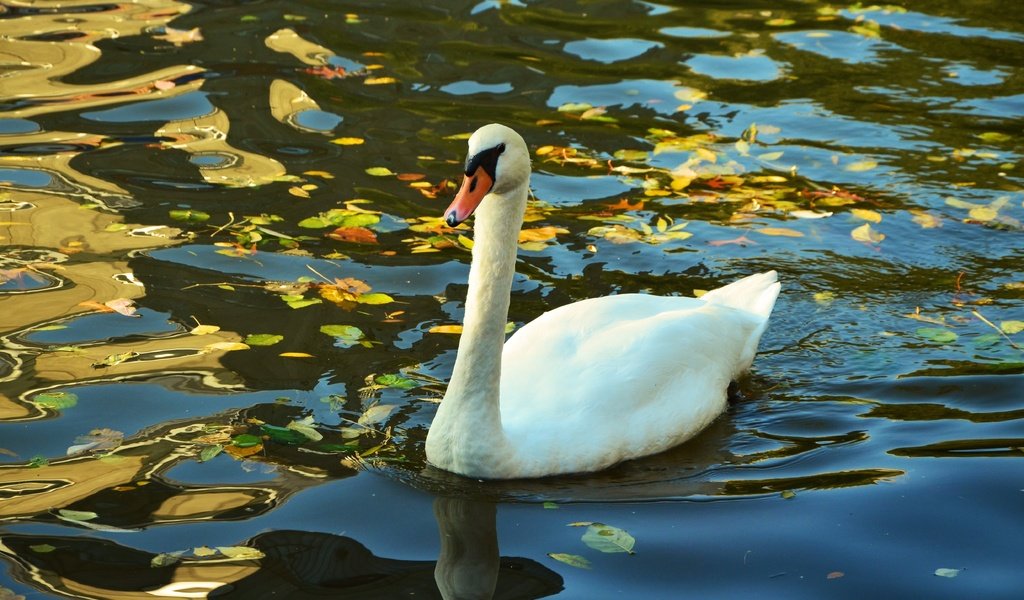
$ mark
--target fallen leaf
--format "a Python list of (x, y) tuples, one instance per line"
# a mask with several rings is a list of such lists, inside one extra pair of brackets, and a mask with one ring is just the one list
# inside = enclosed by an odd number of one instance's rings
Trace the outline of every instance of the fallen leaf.
[(204, 39), (198, 27), (187, 30), (178, 29), (164, 26), (164, 34), (153, 36), (155, 39), (167, 41), (179, 47), (186, 43), (191, 43), (201, 41)]
[(126, 298), (120, 298), (108, 301), (103, 304), (114, 311), (125, 316), (140, 316), (135, 314), (136, 312), (135, 303), (133, 300)]
[(846, 171), (855, 172), (861, 172), (871, 170), (877, 167), (878, 163), (872, 160), (864, 160), (849, 164), (845, 168)]
[(797, 230), (781, 227), (766, 227), (754, 230), (758, 233), (771, 236), (794, 237), (804, 237), (803, 233)]
[(953, 342), (958, 339), (958, 335), (953, 331), (943, 328), (936, 328), (929, 327), (925, 328), (918, 328), (915, 333), (920, 337), (936, 343), (945, 344)]
[(364, 85), (379, 85), (395, 83), (398, 81), (392, 77), (377, 77), (375, 78), (368, 78), (364, 80)]
[(788, 215), (803, 219), (817, 219), (829, 217), (833, 215), (833, 213), (828, 211), (822, 212), (807, 210), (794, 210), (787, 213)]
[(255, 548), (240, 546), (232, 546), (224, 547), (218, 546), (216, 549), (223, 555), (229, 558), (241, 560), (249, 560), (260, 559), (265, 556), (263, 552)]
[(356, 137), (340, 137), (330, 141), (332, 143), (342, 145), (361, 145), (366, 141), (362, 138)]
[(871, 228), (870, 223), (866, 223), (851, 231), (851, 237), (855, 240), (866, 243), (877, 244), (884, 240), (885, 236), (884, 234), (877, 232)]
[(518, 237), (519, 243), (532, 242), (544, 242), (555, 238), (557, 234), (566, 234), (570, 231), (564, 228), (549, 226), (536, 228), (521, 230)]
[(588, 546), (596, 550), (607, 553), (618, 553), (622, 552), (634, 554), (635, 539), (626, 531), (616, 527), (597, 522), (569, 524), (572, 526), (584, 526), (588, 527), (581, 539)]
[(962, 569), (948, 568), (939, 568), (934, 571), (934, 575), (942, 577), (951, 578), (958, 576)]
[(76, 406), (78, 402), (78, 397), (75, 393), (60, 391), (51, 391), (38, 394), (31, 400), (40, 406), (46, 408), (53, 410), (62, 410)]
[(189, 332), (190, 334), (199, 336), (200, 335), (206, 335), (210, 334), (215, 333), (220, 330), (220, 326), (210, 325), (198, 325)]
[(268, 346), (276, 344), (280, 342), (284, 339), (284, 336), (276, 334), (250, 334), (245, 338), (244, 343), (250, 346)]
[(583, 557), (575, 554), (557, 553), (549, 553), (546, 555), (553, 559), (574, 567), (585, 569), (592, 569), (590, 561)]
[(461, 334), (463, 330), (462, 325), (437, 325), (431, 327), (428, 331), (428, 333), (455, 334)]
[(378, 239), (375, 232), (365, 227), (339, 227), (325, 236), (338, 241), (362, 244), (378, 244)]
[(844, 577), (845, 573), (838, 571), (835, 571), (831, 572), (826, 575), (826, 579), (836, 579)]
[(882, 215), (876, 211), (868, 209), (854, 208), (850, 210), (850, 211), (853, 216), (863, 220), (875, 223), (880, 223), (882, 219)]
[(365, 169), (365, 172), (370, 175), (379, 177), (395, 175), (391, 170), (386, 167), (372, 167)]
[(358, 419), (358, 424), (366, 426), (371, 426), (377, 424), (386, 420), (397, 407), (396, 405), (377, 404), (366, 410)]
[(939, 218), (929, 213), (911, 210), (912, 220), (923, 228), (927, 229), (941, 227), (942, 223)]
[(1000, 322), (1000, 330), (1004, 333), (1010, 335), (1024, 331), (1024, 321), (1016, 320), (1010, 320)]
[(302, 352), (284, 352), (277, 355), (281, 357), (292, 358), (313, 358), (314, 356), (308, 353)]

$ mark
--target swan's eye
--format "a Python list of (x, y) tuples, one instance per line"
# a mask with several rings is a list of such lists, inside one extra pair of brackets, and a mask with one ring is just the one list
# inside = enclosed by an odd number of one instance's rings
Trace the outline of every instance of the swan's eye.
[(506, 147), (504, 143), (500, 143), (496, 148), (497, 153), (499, 154), (503, 153)]

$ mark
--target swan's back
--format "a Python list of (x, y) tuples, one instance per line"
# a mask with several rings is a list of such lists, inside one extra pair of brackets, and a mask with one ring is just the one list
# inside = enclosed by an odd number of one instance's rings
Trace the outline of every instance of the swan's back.
[(661, 451), (687, 440), (706, 426), (725, 409), (727, 385), (749, 367), (779, 290), (774, 271), (752, 276), (708, 293), (701, 299), (630, 294), (591, 299), (558, 308), (529, 323), (508, 340), (503, 350), (500, 400), (502, 427), (522, 456), (517, 458), (526, 472), (522, 476), (555, 471), (568, 472), (597, 470), (620, 461)]

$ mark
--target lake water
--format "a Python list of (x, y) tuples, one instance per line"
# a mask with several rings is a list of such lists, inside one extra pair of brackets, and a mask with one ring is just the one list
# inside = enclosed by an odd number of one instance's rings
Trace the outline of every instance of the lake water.
[[(433, 573), (465, 583), (464, 597), (507, 598), (857, 597), (1014, 598), (1024, 585), (1020, 540), (1024, 524), (1024, 201), (1020, 138), (1024, 104), (1024, 13), (1013, 1), (935, 2), (873, 7), (814, 2), (664, 3), (633, 1), (326, 2), (2, 1), (0, 15), (0, 597), (438, 598)], [(453, 365), (466, 288), (472, 228), (447, 229), (439, 219), (457, 184), (469, 132), (494, 120), (517, 128), (533, 151), (533, 188), (509, 317), (515, 327), (569, 301), (628, 291), (689, 296), (761, 270), (777, 269), (784, 287), (755, 365), (728, 411), (700, 436), (674, 450), (591, 475), (497, 484), (467, 480), (426, 467), (422, 442)], [(588, 523), (604, 523), (629, 553), (588, 545)]]

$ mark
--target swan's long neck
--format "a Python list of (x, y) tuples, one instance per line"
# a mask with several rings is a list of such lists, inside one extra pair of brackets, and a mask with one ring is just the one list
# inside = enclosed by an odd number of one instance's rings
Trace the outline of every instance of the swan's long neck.
[(518, 237), (525, 209), (528, 185), (525, 181), (521, 186), (503, 194), (492, 194), (485, 198), (477, 210), (474, 225), (474, 243), (462, 334), (452, 377), (445, 396), (432, 423), (427, 442), (428, 458), (437, 466), (466, 474), (474, 470), (475, 461), (493, 465), (494, 459), (507, 457), (506, 439), (501, 424), (499, 397), (501, 362), (512, 282), (514, 276)]

